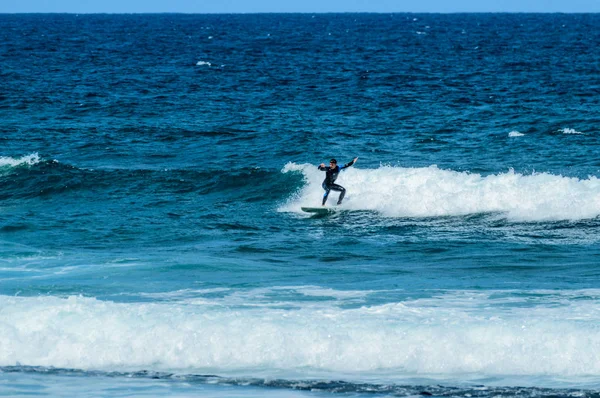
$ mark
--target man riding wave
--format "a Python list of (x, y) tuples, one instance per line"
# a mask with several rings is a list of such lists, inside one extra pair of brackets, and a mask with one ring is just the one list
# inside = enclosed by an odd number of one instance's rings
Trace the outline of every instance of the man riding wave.
[(337, 191), (341, 192), (340, 193), (337, 204), (340, 205), (342, 202), (346, 192), (345, 188), (335, 183), (336, 180), (341, 170), (345, 169), (353, 165), (357, 161), (358, 157), (356, 157), (350, 162), (340, 167), (337, 164), (337, 159), (330, 159), (330, 166), (326, 167), (324, 163), (320, 164), (318, 168), (322, 171), (326, 171), (326, 176), (324, 182), (323, 180), (322, 186), (325, 191), (323, 198), (322, 205), (324, 206), (328, 198), (329, 194), (331, 190)]

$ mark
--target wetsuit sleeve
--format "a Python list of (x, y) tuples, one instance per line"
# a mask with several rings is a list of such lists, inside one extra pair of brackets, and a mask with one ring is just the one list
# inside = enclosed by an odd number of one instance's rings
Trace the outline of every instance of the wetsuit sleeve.
[(321, 167), (319, 164), (318, 169), (322, 171), (326, 171), (328, 169), (325, 167)]
[(352, 161), (346, 164), (342, 167), (341, 166), (340, 170), (347, 168), (351, 166), (355, 163), (353, 159)]

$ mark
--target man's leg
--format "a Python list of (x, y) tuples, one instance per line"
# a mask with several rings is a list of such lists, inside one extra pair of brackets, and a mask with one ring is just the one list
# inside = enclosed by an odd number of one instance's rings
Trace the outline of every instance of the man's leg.
[(339, 206), (342, 202), (346, 192), (345, 188), (337, 184), (332, 184), (328, 187), (332, 190), (339, 191), (340, 193), (339, 198), (337, 203)]
[(325, 191), (322, 202), (323, 207), (324, 206), (328, 198), (328, 196), (330, 192), (330, 187), (325, 184), (322, 185), (322, 186)]

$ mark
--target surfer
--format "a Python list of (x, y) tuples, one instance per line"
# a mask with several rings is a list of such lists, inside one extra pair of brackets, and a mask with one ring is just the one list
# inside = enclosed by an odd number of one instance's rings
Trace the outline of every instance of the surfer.
[(340, 192), (339, 198), (337, 203), (339, 206), (342, 202), (346, 192), (345, 188), (335, 183), (340, 171), (353, 165), (357, 161), (358, 157), (356, 157), (350, 162), (341, 167), (337, 166), (337, 159), (330, 159), (330, 166), (326, 167), (324, 163), (320, 164), (318, 168), (322, 171), (326, 171), (326, 176), (323, 182), (322, 186), (325, 191), (323, 198), (322, 205), (324, 206), (328, 198), (328, 196), (331, 190), (338, 191)]

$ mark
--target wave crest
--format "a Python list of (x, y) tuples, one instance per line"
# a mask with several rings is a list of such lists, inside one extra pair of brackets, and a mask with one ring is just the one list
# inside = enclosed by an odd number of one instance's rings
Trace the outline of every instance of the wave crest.
[[(511, 171), (493, 175), (483, 176), (479, 174), (440, 169), (434, 165), (426, 168), (409, 168), (382, 166), (376, 169), (363, 169), (351, 168), (341, 173), (338, 182), (348, 190), (348, 196), (341, 209), (375, 211), (386, 217), (425, 217), (458, 216), (485, 213), (502, 213), (512, 221), (549, 221), (591, 219), (600, 215), (600, 180), (594, 176), (582, 179), (544, 173), (525, 175)], [(288, 163), (281, 172), (302, 172), (306, 185), (278, 210), (283, 211), (299, 212), (301, 206), (319, 206), (323, 192), (321, 185), (324, 175), (313, 165)]]
[(25, 165), (29, 165), (29, 166), (37, 164), (41, 161), (38, 153), (31, 153), (33, 154), (26, 155), (19, 158), (7, 157), (0, 157), (0, 167), (15, 167)]

